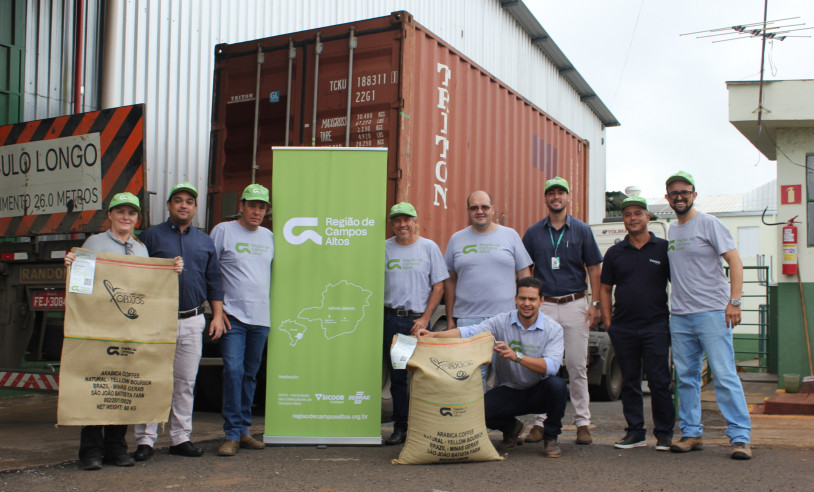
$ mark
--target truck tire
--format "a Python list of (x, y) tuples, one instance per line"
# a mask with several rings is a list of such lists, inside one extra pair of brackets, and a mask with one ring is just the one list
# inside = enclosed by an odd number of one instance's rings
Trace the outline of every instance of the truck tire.
[(610, 345), (606, 358), (605, 370), (599, 385), (589, 386), (591, 400), (598, 401), (614, 401), (618, 399), (620, 395), (623, 383), (623, 378), (612, 347)]

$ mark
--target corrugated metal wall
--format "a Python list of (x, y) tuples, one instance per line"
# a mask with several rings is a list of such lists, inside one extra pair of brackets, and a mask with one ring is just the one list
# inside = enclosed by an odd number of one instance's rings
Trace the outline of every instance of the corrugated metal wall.
[[(24, 120), (28, 121), (65, 115), (73, 112), (76, 0), (27, 0), (27, 19), (25, 67), (24, 106)], [(84, 10), (85, 30), (83, 49), (85, 59), (83, 72), (84, 90), (82, 101), (82, 111), (99, 110), (99, 64), (101, 24), (101, 0), (85, 0)]]
[[(500, 0), (257, 0), (111, 0), (105, 3), (106, 14), (105, 67), (102, 107), (146, 103), (146, 159), (148, 167), (148, 189), (158, 194), (153, 198), (151, 222), (163, 220), (162, 205), (170, 185), (187, 179), (203, 190), (206, 185), (214, 55), (214, 46), (220, 43), (232, 43), (346, 22), (387, 15), (392, 11), (407, 10), (422, 24), (533, 102), (590, 143), (589, 199), (590, 221), (599, 221), (604, 214), (605, 165), (604, 132), (601, 122), (546, 57), (530, 43), (529, 36), (513, 18), (501, 8)], [(73, 1), (40, 3), (52, 7), (64, 4), (63, 17), (71, 17)], [(51, 77), (55, 95), (62, 94), (61, 86)], [(69, 35), (61, 45), (73, 44)], [(204, 225), (204, 217), (198, 217), (197, 225)], [(55, 58), (42, 56), (47, 64)]]

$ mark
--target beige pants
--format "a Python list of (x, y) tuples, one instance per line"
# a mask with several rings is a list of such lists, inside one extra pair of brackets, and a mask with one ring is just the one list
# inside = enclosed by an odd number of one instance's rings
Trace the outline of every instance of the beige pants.
[[(194, 387), (202, 352), (202, 334), (205, 327), (204, 314), (189, 318), (178, 320), (177, 343), (173, 367), (173, 377), (174, 381), (171, 412), (169, 421), (171, 445), (177, 445), (190, 440), (192, 428), (192, 414), (194, 398)], [(135, 425), (134, 431), (137, 444), (143, 444), (154, 446), (158, 435), (158, 423), (153, 423)]]
[[(541, 306), (540, 311), (557, 321), (563, 328), (565, 365), (568, 371), (571, 402), (575, 411), (573, 424), (577, 426), (590, 425), (589, 395), (586, 364), (589, 338), (589, 324), (586, 320), (588, 304), (585, 298), (562, 304), (544, 302)], [(545, 415), (536, 415), (535, 425), (543, 425)]]

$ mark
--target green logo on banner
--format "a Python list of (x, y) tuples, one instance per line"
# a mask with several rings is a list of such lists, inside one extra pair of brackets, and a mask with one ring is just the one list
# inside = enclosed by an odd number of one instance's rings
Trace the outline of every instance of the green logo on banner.
[(390, 270), (398, 269), (402, 269), (399, 259), (392, 259), (394, 260), (390, 260), (387, 264), (387, 269)]

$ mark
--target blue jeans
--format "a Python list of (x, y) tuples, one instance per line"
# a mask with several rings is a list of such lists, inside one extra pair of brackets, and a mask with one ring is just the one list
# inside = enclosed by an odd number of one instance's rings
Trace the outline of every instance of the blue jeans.
[[(474, 318), (460, 318), (456, 320), (456, 327), (463, 327), (477, 325), (490, 318), (484, 317), (476, 317)], [(482, 384), (484, 393), (486, 393), (487, 387), (487, 380), (489, 375), (490, 365), (481, 365)], [(494, 359), (495, 354), (493, 353), (492, 363)]]
[(407, 369), (393, 369), (390, 354), (390, 350), (393, 338), (396, 334), (410, 335), (413, 324), (418, 317), (399, 317), (385, 311), (384, 318), (383, 357), (389, 369), (390, 379), (390, 388), (393, 408), (392, 417), (394, 424), (394, 430), (406, 431), (408, 426), (409, 395)]
[(702, 435), (700, 392), (701, 384), (702, 359), (705, 351), (713, 377), (715, 391), (718, 406), (727, 423), (726, 435), (730, 438), (730, 444), (737, 442), (750, 443), (751, 422), (741, 383), (736, 371), (731, 329), (726, 326), (724, 310), (686, 315), (672, 315), (670, 324), (673, 352), (673, 360), (679, 380), (678, 385), (678, 392), (680, 400), (679, 415), (679, 423), (683, 437), (698, 437)]
[(269, 332), (269, 327), (245, 324), (233, 316), (228, 316), (231, 326), (231, 330), (224, 332), (220, 342), (223, 361), (223, 394), (222, 415), (224, 419), (223, 427), (227, 440), (239, 440), (241, 436), (249, 434), (249, 427), (251, 423), (251, 409), (257, 383), (256, 376), (261, 364), (263, 352)]

